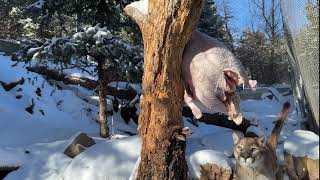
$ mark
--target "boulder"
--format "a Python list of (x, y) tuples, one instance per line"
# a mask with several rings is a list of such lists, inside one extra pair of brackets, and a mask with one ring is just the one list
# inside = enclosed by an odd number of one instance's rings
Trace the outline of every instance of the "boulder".
[(319, 180), (319, 159), (312, 159), (307, 156), (301, 157), (297, 157), (293, 155), (288, 153), (289, 152), (284, 152), (285, 165), (286, 165), (288, 176), (289, 174), (290, 179), (295, 180), (306, 179), (315, 180)]
[(284, 142), (284, 156), (285, 164), (289, 178), (295, 180), (302, 179), (319, 180), (319, 136), (314, 133), (310, 131), (301, 130), (297, 130)]
[(0, 165), (0, 179), (2, 179), (6, 177), (6, 175), (13, 171), (17, 170), (19, 167), (15, 166), (7, 166), (1, 167)]
[(87, 134), (83, 133), (78, 133), (77, 135), (72, 137), (69, 144), (65, 150), (64, 153), (65, 154), (71, 158), (73, 158), (82, 152), (87, 148), (95, 144), (95, 141), (90, 137)]

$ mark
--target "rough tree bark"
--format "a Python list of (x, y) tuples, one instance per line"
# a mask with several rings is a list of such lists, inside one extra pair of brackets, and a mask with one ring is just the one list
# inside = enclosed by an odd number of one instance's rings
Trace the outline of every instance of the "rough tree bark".
[(98, 60), (97, 70), (98, 72), (99, 94), (99, 118), (100, 132), (100, 136), (104, 138), (110, 137), (109, 136), (109, 130), (107, 124), (107, 118), (106, 114), (107, 110), (106, 103), (106, 91), (107, 83), (104, 78), (105, 75), (104, 74), (105, 72), (103, 68), (104, 64), (104, 60)]
[(141, 161), (138, 170), (137, 179), (187, 179), (187, 166), (185, 158), (185, 142), (177, 140), (174, 136), (182, 130), (183, 124), (181, 111), (184, 91), (182, 82), (180, 65), (182, 60), (183, 49), (195, 28), (200, 16), (202, 5), (202, 0), (143, 0), (141, 1), (132, 3), (125, 8), (125, 12), (135, 20), (141, 29), (144, 43), (144, 65), (143, 88), (143, 97), (140, 104), (141, 110), (138, 129), (142, 142)]

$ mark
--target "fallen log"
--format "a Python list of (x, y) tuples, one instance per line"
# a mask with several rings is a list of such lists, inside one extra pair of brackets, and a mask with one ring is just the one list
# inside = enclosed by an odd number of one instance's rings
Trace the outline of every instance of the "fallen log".
[[(37, 67), (27, 67), (27, 70), (35, 73), (43, 75), (50, 79), (61, 81), (66, 84), (70, 84), (79, 85), (90, 90), (95, 90), (98, 84), (97, 81), (91, 79), (85, 78), (73, 77), (69, 77), (65, 74), (60, 73), (55, 70), (51, 70), (45, 67), (39, 66)], [(207, 124), (223, 127), (231, 129), (240, 131), (245, 134), (248, 128), (253, 125), (247, 118), (243, 118), (242, 122), (239, 126), (232, 121), (228, 120), (228, 116), (221, 114), (208, 114), (204, 113), (202, 117), (197, 121), (203, 122)], [(111, 95), (121, 99), (131, 100), (134, 99), (137, 93), (133, 88), (123, 89), (118, 89), (114, 87), (108, 86), (107, 89), (107, 95)], [(184, 106), (182, 114), (185, 117), (193, 118), (193, 115), (189, 107)], [(129, 119), (138, 117), (140, 115), (134, 114), (135, 117), (129, 117)], [(254, 134), (249, 136), (255, 136)]]
[[(36, 67), (28, 67), (26, 68), (28, 71), (43, 75), (47, 77), (48, 79), (52, 79), (57, 81), (61, 81), (66, 84), (80, 85), (81, 86), (87, 89), (92, 90), (96, 90), (98, 83), (97, 81), (88, 78), (78, 77), (71, 77), (59, 72), (55, 70), (52, 70), (42, 66), (38, 66)], [(134, 99), (137, 94), (137, 93), (134, 89), (130, 87), (126, 89), (119, 89), (115, 87), (107, 86), (106, 90), (107, 95), (115, 96), (116, 97), (122, 99), (130, 100)]]
[[(198, 121), (203, 122), (207, 124), (223, 127), (231, 129), (240, 131), (245, 134), (247, 133), (247, 129), (251, 126), (256, 126), (256, 125), (251, 123), (248, 119), (244, 118), (243, 119), (241, 124), (239, 125), (238, 125), (233, 121), (228, 120), (228, 116), (220, 113), (212, 114), (203, 113), (203, 116), (199, 119), (197, 119)], [(193, 115), (191, 109), (188, 107), (184, 106), (183, 109), (183, 116), (186, 117), (193, 118)], [(255, 136), (254, 134), (250, 134), (250, 136)], [(249, 132), (252, 133), (254, 132)]]

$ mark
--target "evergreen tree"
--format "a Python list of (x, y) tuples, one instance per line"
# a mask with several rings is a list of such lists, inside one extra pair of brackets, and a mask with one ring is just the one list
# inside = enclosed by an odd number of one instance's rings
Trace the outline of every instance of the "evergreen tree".
[(109, 137), (108, 129), (106, 125), (106, 98), (107, 74), (105, 74), (108, 69), (118, 69), (117, 74), (131, 81), (141, 80), (142, 70), (142, 48), (139, 46), (132, 46), (126, 43), (123, 39), (139, 44), (141, 40), (139, 31), (135, 24), (122, 13), (121, 8), (131, 1), (122, 0), (124, 1), (108, 0), (89, 1), (81, 0), (38, 0), (25, 8), (25, 11), (32, 14), (39, 19), (39, 27), (37, 31), (37, 36), (41, 38), (46, 43), (25, 41), (23, 50), (15, 58), (26, 60), (33, 57), (41, 60), (44, 64), (48, 62), (59, 65), (61, 71), (72, 64), (76, 64), (78, 68), (86, 68), (89, 66), (95, 66), (98, 78), (99, 86), (99, 112), (100, 134), (103, 137)]
[[(103, 26), (108, 26), (108, 28), (132, 42), (140, 43), (141, 39), (141, 36), (137, 25), (132, 22), (132, 20), (125, 16), (122, 10), (124, 6), (131, 2), (127, 0), (119, 0), (121, 1), (111, 0), (108, 1), (104, 0), (91, 1), (81, 0), (45, 0), (41, 8), (40, 23), (38, 31), (38, 36), (42, 38), (51, 38), (55, 36), (72, 35), (73, 33), (81, 31), (84, 28), (100, 24)], [(42, 1), (44, 0), (38, 0), (38, 3)]]
[(124, 41), (121, 37), (117, 35), (111, 30), (105, 27), (99, 27), (102, 25), (98, 24), (96, 26), (90, 27), (83, 31), (74, 34), (71, 38), (67, 37), (53, 38), (48, 40), (44, 45), (34, 48), (29, 48), (26, 52), (30, 58), (32, 56), (35, 58), (44, 59), (41, 61), (50, 61), (57, 64), (61, 64), (67, 67), (71, 64), (77, 64), (77, 67), (82, 68), (86, 68), (89, 66), (95, 66), (99, 85), (98, 89), (99, 99), (99, 113), (100, 135), (105, 138), (109, 136), (109, 133), (107, 125), (106, 108), (106, 98), (107, 78), (108, 74), (106, 74), (108, 69), (118, 69), (118, 75), (124, 77), (128, 80), (141, 79), (142, 73), (142, 50), (141, 46), (132, 46)]
[(21, 12), (23, 12), (23, 8), (32, 2), (32, 0), (9, 0), (11, 1), (5, 0), (0, 0), (0, 5), (1, 3), (0, 10), (0, 38), (12, 38), (10, 39), (18, 38), (20, 37), (29, 35), (28, 33), (24, 33), (24, 31), (30, 31), (30, 26), (34, 26), (33, 21)]
[(229, 36), (227, 31), (225, 28), (223, 18), (217, 13), (217, 9), (213, 0), (205, 0), (204, 5), (200, 19), (197, 27), (199, 31), (200, 31), (208, 35), (217, 39), (222, 42), (229, 47), (232, 47), (232, 43), (233, 43), (232, 37)]
[[(245, 67), (246, 67), (249, 74), (252, 78), (257, 80), (259, 83), (264, 84), (271, 85), (275, 83), (280, 83), (288, 81), (288, 63), (286, 60), (287, 56), (286, 55), (286, 51), (285, 47), (278, 44), (278, 48), (275, 52), (273, 56), (271, 56), (272, 47), (269, 40), (264, 33), (259, 31), (253, 32), (248, 29), (243, 32), (238, 45), (235, 50), (237, 56)], [(275, 65), (276, 65), (272, 72), (270, 70), (270, 58), (274, 58)], [(284, 39), (277, 39), (280, 43)]]

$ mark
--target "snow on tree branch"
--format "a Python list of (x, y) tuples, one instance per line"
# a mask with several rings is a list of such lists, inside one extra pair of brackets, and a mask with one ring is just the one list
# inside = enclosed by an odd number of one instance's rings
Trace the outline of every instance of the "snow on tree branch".
[(45, 3), (45, 0), (39, 0), (30, 5), (25, 8), (25, 10), (32, 12), (38, 11), (42, 9)]
[(132, 3), (126, 6), (124, 10), (126, 13), (128, 15), (133, 18), (140, 27), (141, 28), (142, 28), (144, 20), (145, 20), (148, 12), (148, 0), (141, 0)]
[[(95, 26), (90, 27), (82, 32), (75, 33), (72, 37), (54, 37), (48, 40), (44, 44), (30, 43), (29, 41), (19, 56), (23, 60), (32, 58), (41, 60), (43, 62), (50, 62), (57, 65), (62, 63), (66, 66), (69, 66), (75, 63), (85, 67), (89, 64), (94, 64), (101, 61), (104, 64), (105, 68), (117, 68), (121, 74), (128, 79), (139, 78), (142, 73), (143, 59), (143, 50), (141, 46), (134, 46), (126, 42), (120, 37), (106, 27), (100, 27), (100, 23)], [(89, 63), (84, 63), (83, 61), (87, 61)]]

